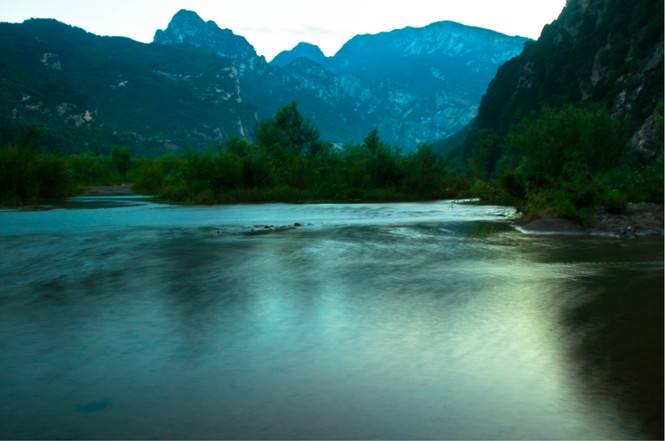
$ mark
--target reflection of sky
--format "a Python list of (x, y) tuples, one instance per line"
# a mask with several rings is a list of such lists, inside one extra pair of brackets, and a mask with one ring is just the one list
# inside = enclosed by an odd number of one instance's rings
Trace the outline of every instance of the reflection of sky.
[[(359, 204), (292, 204), (224, 205), (201, 207), (164, 205), (133, 199), (96, 197), (92, 198), (72, 198), (78, 203), (77, 208), (61, 208), (40, 211), (0, 210), (0, 235), (10, 235), (30, 233), (38, 233), (125, 230), (148, 227), (161, 228), (196, 228), (215, 227), (224, 232), (243, 232), (262, 225), (287, 225), (298, 222), (309, 227), (319, 227), (325, 225), (365, 225), (448, 221), (495, 220), (512, 216), (515, 212), (513, 208), (456, 204), (449, 201), (425, 203)], [(86, 204), (101, 205), (114, 203), (119, 205), (112, 209), (87, 208)]]
[[(382, 285), (389, 274), (373, 274), (360, 286), (349, 287), (346, 278), (338, 278), (320, 262), (310, 262), (310, 268), (323, 269), (310, 277), (325, 281), (317, 291), (316, 307), (305, 316), (299, 316), (299, 303), (306, 294), (296, 294), (287, 286), (291, 278), (274, 276), (290, 269), (273, 268), (271, 288), (264, 292), (254, 310), (263, 335), (282, 350), (285, 341), (300, 340), (299, 351), (309, 349), (318, 363), (314, 369), (331, 387), (319, 389), (318, 393), (360, 400), (357, 411), (369, 408), (377, 410), (364, 416), (378, 422), (385, 402), (408, 401), (395, 417), (397, 422), (409, 426), (409, 418), (422, 419), (424, 414), (434, 418), (435, 426), (445, 420), (446, 437), (495, 437), (499, 435), (536, 438), (544, 436), (568, 439), (590, 436), (610, 437), (618, 435), (596, 414), (613, 415), (612, 411), (598, 402), (594, 406), (603, 410), (590, 409), (578, 400), (576, 380), (568, 367), (564, 340), (567, 336), (557, 328), (558, 317), (571, 299), (562, 284), (570, 281), (578, 269), (569, 265), (542, 265), (517, 255), (512, 259), (501, 259), (469, 266), (469, 262), (446, 262), (446, 270), (428, 273), (431, 278), (427, 285), (416, 283), (411, 292), (409, 279), (376, 291), (371, 285)], [(446, 281), (455, 278), (466, 280), (467, 287), (449, 291)], [(333, 250), (321, 252), (320, 260), (340, 262)], [(292, 382), (307, 373), (297, 366), (290, 366)], [(479, 291), (474, 288), (474, 274), (482, 274)], [(378, 394), (373, 400), (358, 391), (371, 390)], [(351, 369), (351, 376), (344, 382), (340, 371)], [(347, 265), (363, 267), (362, 258)], [(582, 273), (589, 276), (590, 270), (582, 268)], [(436, 406), (446, 414), (436, 414)]]
[[(579, 437), (581, 433), (611, 435), (612, 431), (598, 422), (576, 400), (575, 385), (570, 376), (561, 339), (565, 336), (556, 330), (557, 316), (570, 298), (561, 285), (580, 273), (589, 276), (594, 270), (567, 265), (542, 265), (519, 256), (478, 264), (462, 261), (430, 275), (429, 287), (416, 284), (414, 293), (404, 289), (412, 281), (408, 279), (375, 293), (371, 286), (391, 275), (378, 273), (370, 274), (361, 286), (349, 287), (348, 279), (340, 276), (340, 268), (329, 271), (326, 262), (340, 262), (350, 257), (333, 244), (319, 251), (318, 256), (308, 252), (307, 278), (317, 280), (316, 306), (302, 315), (302, 301), (310, 293), (298, 293), (291, 270), (295, 259), (270, 259), (274, 265), (266, 268), (268, 287), (261, 296), (254, 311), (263, 336), (279, 348), (276, 357), (283, 352), (285, 340), (302, 340), (298, 351), (316, 348), (316, 361), (326, 360), (325, 354), (335, 353), (334, 358), (316, 367), (316, 372), (325, 377), (334, 389), (318, 391), (323, 394), (355, 396), (354, 390), (381, 389), (380, 400), (413, 399), (415, 404), (422, 400), (447, 408), (450, 431), (471, 412), (484, 421), (476, 430), (489, 430), (476, 435), (490, 437), (519, 414), (522, 433), (535, 437), (546, 427), (548, 436), (567, 438)], [(482, 274), (483, 291), (477, 293), (471, 288), (446, 293), (446, 279), (461, 279), (472, 285), (475, 274)], [(354, 381), (340, 387), (337, 368), (353, 366)], [(358, 256), (347, 265), (363, 267), (365, 260)], [(552, 413), (567, 423), (552, 426)], [(455, 436), (463, 437), (468, 429), (461, 425)], [(291, 365), (298, 372), (291, 377), (292, 382), (305, 373)], [(379, 402), (372, 402), (370, 408), (381, 407)], [(460, 404), (457, 397), (465, 397)]]
[[(584, 297), (575, 280), (597, 276), (593, 257), (586, 254), (585, 263), (561, 258), (563, 249), (578, 255), (590, 243), (526, 237), (508, 231), (479, 239), (464, 236), (460, 218), (475, 219), (491, 208), (471, 206), (455, 213), (453, 228), (441, 204), (380, 204), (373, 206), (262, 206), (275, 217), (279, 210), (337, 219), (332, 225), (263, 236), (219, 236), (208, 230), (188, 229), (157, 231), (139, 228), (1, 237), (0, 242), (14, 259), (0, 258), (0, 277), (13, 292), (0, 309), (0, 335), (5, 343), (0, 359), (7, 382), (0, 383), (0, 399), (7, 403), (3, 426), (28, 437), (181, 438), (323, 438), (628, 438), (633, 435), (602, 394), (589, 401), (567, 351), (570, 335), (560, 322), (561, 311)], [(204, 207), (186, 207), (194, 222), (220, 212)], [(82, 414), (76, 410), (83, 404), (105, 401), (109, 404), (103, 411)], [(405, 219), (438, 210), (439, 222), (409, 223)], [(248, 221), (257, 208), (236, 206), (233, 216)], [(376, 222), (377, 211), (401, 220), (396, 224)], [(617, 250), (612, 242), (593, 242), (597, 248)], [(98, 209), (97, 217), (114, 216), (114, 209)], [(70, 210), (68, 216), (88, 216), (86, 210)]]

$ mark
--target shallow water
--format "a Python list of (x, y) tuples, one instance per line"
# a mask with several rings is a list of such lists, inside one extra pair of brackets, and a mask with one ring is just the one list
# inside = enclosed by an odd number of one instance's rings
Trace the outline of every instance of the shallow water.
[[(0, 210), (0, 438), (394, 438), (590, 439), (662, 437), (663, 349), (663, 247), (661, 242), (523, 236), (508, 227), (509, 209), (446, 202), (398, 204), (243, 205), (214, 207), (169, 206), (135, 198), (78, 198), (65, 208), (37, 211)], [(245, 234), (257, 226), (295, 223), (305, 225), (295, 230), (263, 235)]]

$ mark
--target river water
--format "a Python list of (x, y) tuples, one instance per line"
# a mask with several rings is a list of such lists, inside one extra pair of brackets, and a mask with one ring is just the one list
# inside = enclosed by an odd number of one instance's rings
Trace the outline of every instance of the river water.
[[(630, 439), (663, 436), (663, 246), (661, 241), (525, 236), (510, 229), (510, 209), (445, 202), (394, 204), (243, 205), (208, 207), (172, 206), (138, 198), (79, 198), (62, 208), (34, 211), (0, 210), (0, 438), (155, 438), (570, 439)], [(304, 224), (299, 229), (259, 235), (245, 234), (258, 226), (296, 223)]]

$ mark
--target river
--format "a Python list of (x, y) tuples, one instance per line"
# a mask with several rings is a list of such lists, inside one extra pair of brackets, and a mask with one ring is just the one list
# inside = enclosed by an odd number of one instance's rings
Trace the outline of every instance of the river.
[[(205, 207), (173, 206), (139, 198), (74, 198), (67, 206), (41, 210), (0, 210), (0, 438), (173, 438), (552, 439), (633, 439), (663, 436), (663, 241), (527, 236), (511, 230), (508, 221), (512, 209), (447, 202), (388, 204), (241, 205)], [(296, 223), (304, 225), (293, 230), (257, 235), (246, 232), (264, 226)]]

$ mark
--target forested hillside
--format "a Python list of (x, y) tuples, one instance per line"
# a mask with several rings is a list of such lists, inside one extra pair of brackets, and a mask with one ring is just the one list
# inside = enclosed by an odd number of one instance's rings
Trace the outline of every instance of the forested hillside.
[(185, 147), (198, 148), (207, 147), (214, 138), (242, 134), (245, 127), (252, 128), (256, 121), (252, 107), (242, 103), (238, 93), (237, 72), (229, 60), (187, 47), (172, 47), (143, 44), (125, 38), (97, 36), (53, 20), (31, 20), (21, 24), (0, 23), (0, 45), (2, 52), (0, 67), (0, 144), (12, 140), (21, 126), (28, 124), (38, 125), (45, 140), (44, 145), (53, 151), (76, 152), (109, 152), (112, 145), (127, 145), (139, 152), (152, 154)]
[(109, 152), (113, 145), (130, 146), (134, 151), (153, 155), (165, 152), (206, 149), (212, 142), (239, 136), (252, 139), (256, 122), (272, 115), (279, 108), (295, 100), (304, 114), (314, 122), (325, 138), (336, 144), (357, 143), (373, 128), (379, 128), (386, 140), (414, 150), (419, 143), (450, 135), (474, 117), (482, 94), (500, 64), (520, 52), (526, 39), (448, 22), (436, 23), (424, 28), (408, 28), (380, 34), (358, 36), (347, 43), (336, 58), (327, 58), (313, 45), (302, 45), (269, 64), (245, 38), (199, 17), (195, 12), (180, 10), (165, 29), (156, 32), (153, 44), (143, 44), (126, 38), (97, 36), (53, 20), (37, 19), (18, 24), (0, 23), (0, 143), (12, 141), (22, 125), (38, 124), (50, 150), (61, 152)]
[(462, 166), (478, 177), (491, 180), (501, 189), (523, 204), (526, 211), (538, 212), (546, 208), (569, 217), (583, 217), (583, 208), (600, 204), (620, 208), (628, 201), (652, 201), (662, 203), (663, 111), (663, 2), (655, 0), (570, 0), (558, 19), (545, 27), (538, 41), (527, 43), (524, 53), (501, 66), (483, 98), (478, 114), (462, 146), (455, 154)]

